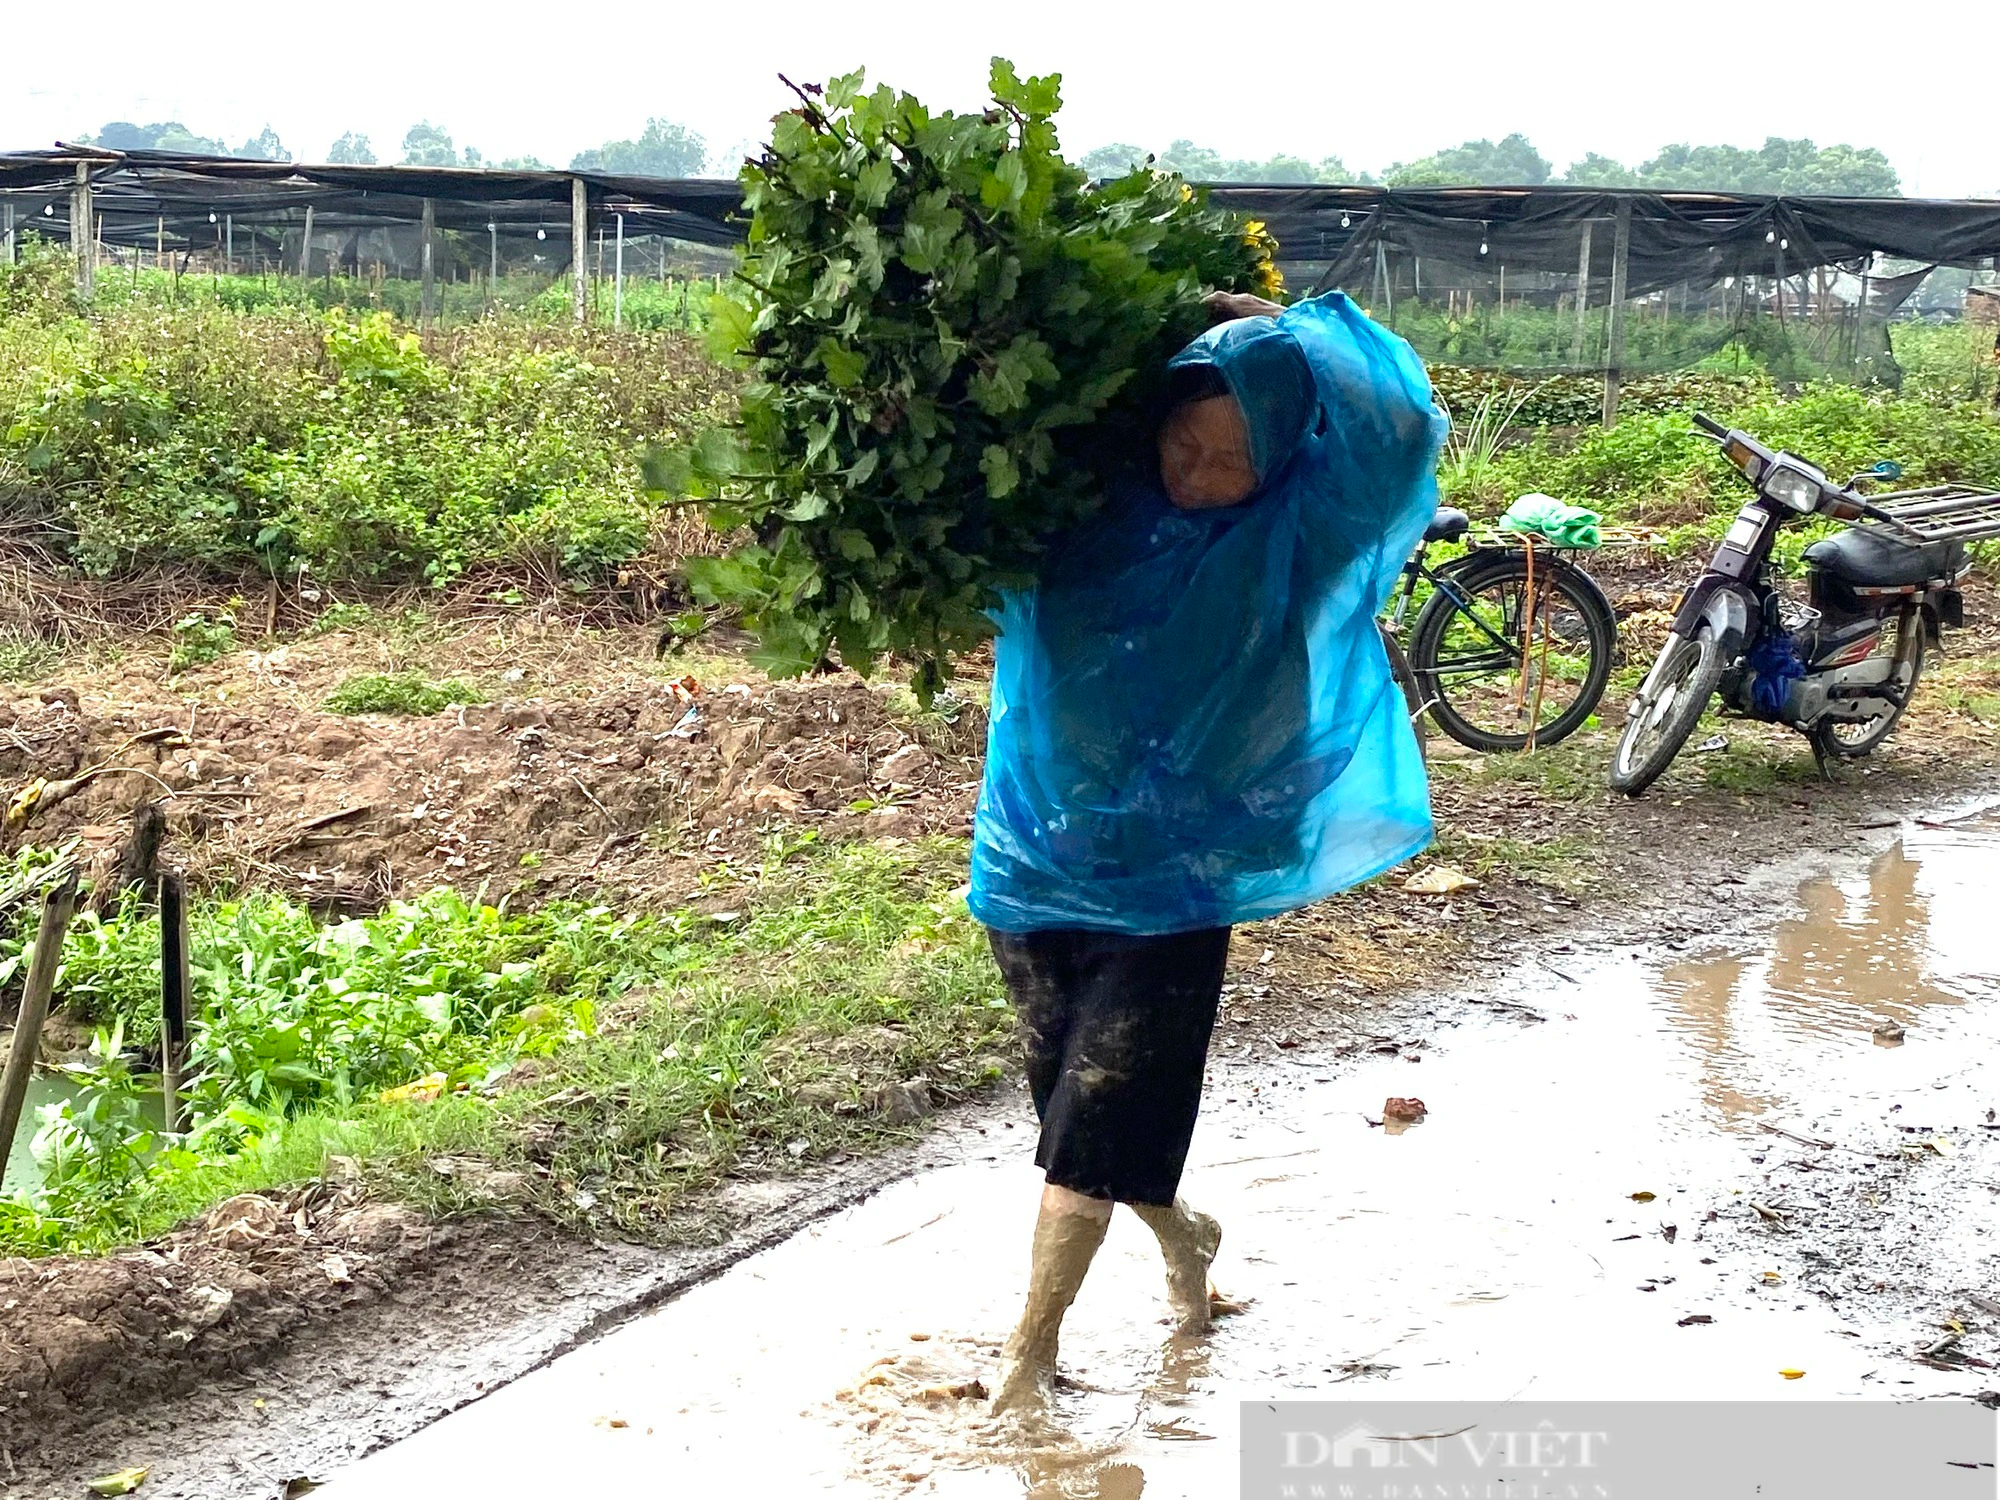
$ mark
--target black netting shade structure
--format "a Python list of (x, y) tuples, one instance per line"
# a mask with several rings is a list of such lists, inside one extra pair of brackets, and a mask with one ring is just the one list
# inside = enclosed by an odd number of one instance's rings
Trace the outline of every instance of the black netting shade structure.
[[(1687, 367), (1737, 346), (1810, 375), (1848, 370), (1865, 378), (1893, 378), (1886, 325), (1935, 266), (1960, 267), (1989, 282), (2000, 247), (2000, 201), (1793, 197), (1552, 187), (1387, 188), (1224, 184), (1211, 188), (1214, 201), (1264, 221), (1279, 242), (1281, 263), (1294, 290), (1341, 287), (1434, 359), (1517, 370), (1605, 372), (1612, 406), (1620, 373)], [(569, 271), (577, 317), (584, 316), (591, 237), (614, 225), (617, 238), (724, 248), (744, 233), (735, 182), (456, 168), (334, 166), (65, 148), (0, 155), (0, 230), (27, 228), (74, 244), (72, 218), (87, 223), (78, 274), (86, 277), (97, 247), (261, 263), (289, 271), (434, 279), (444, 245), (469, 275), (531, 264), (550, 277)]]

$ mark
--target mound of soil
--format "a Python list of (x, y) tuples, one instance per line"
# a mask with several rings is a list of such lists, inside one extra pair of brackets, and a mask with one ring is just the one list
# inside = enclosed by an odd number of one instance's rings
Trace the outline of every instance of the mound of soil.
[(258, 1359), (300, 1326), (386, 1296), (407, 1269), (461, 1230), (452, 1225), (433, 1225), (405, 1207), (361, 1201), (355, 1188), (323, 1179), (285, 1195), (247, 1194), (225, 1201), (201, 1219), (144, 1248), (101, 1259), (3, 1260), (0, 1268), (0, 1445), (16, 1450), (23, 1438), (78, 1411), (108, 1411), (172, 1395)]
[(140, 669), (0, 704), (0, 782), (13, 791), (90, 775), (65, 797), (59, 784), (6, 830), (7, 846), (80, 844), (79, 857), (100, 877), (114, 873), (138, 807), (156, 802), (165, 814), (165, 854), (208, 880), (278, 887), (328, 909), (361, 909), (439, 884), (543, 896), (588, 886), (647, 901), (678, 901), (693, 893), (702, 863), (755, 851), (761, 836), (784, 823), (811, 825), (836, 838), (968, 831), (985, 721), (970, 704), (954, 720), (899, 721), (889, 710), (890, 689), (841, 676), (789, 687), (737, 682), (704, 691), (694, 678), (621, 677), (588, 694), (507, 699), (424, 717), (332, 714), (286, 689), (281, 650), (249, 660), (200, 697), (174, 690)]

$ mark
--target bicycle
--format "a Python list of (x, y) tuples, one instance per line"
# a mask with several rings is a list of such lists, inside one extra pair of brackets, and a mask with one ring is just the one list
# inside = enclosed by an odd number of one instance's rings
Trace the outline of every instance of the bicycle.
[[(1483, 754), (1528, 750), (1557, 743), (1583, 726), (1597, 709), (1612, 671), (1617, 637), (1616, 613), (1593, 577), (1547, 542), (1506, 532), (1482, 536), (1463, 554), (1433, 568), (1425, 561), (1431, 546), (1465, 539), (1472, 523), (1465, 512), (1441, 507), (1403, 569), (1401, 586), (1380, 629), (1422, 745), (1422, 720), (1427, 714), (1449, 737)], [(1431, 590), (1416, 614), (1406, 655), (1398, 636), (1421, 583)]]

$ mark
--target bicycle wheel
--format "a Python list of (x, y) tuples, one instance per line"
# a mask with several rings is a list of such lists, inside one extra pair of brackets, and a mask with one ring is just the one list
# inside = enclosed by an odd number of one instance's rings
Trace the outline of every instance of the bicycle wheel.
[(1426, 703), (1402, 645), (1386, 623), (1377, 622), (1393, 676), (1404, 697), (1409, 719), (1421, 757), (1427, 758), (1427, 731), (1424, 721)]
[(1611, 673), (1617, 622), (1610, 604), (1589, 574), (1561, 559), (1538, 555), (1533, 559), (1532, 620), (1528, 555), (1511, 550), (1476, 555), (1448, 574), (1422, 607), (1412, 633), (1410, 656), (1420, 691), (1440, 729), (1467, 746), (1489, 754), (1550, 745), (1573, 733), (1595, 712)]

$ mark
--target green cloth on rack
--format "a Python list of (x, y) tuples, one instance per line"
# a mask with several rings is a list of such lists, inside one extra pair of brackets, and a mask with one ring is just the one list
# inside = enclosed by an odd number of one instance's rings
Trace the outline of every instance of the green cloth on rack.
[(1557, 547), (1584, 549), (1597, 548), (1601, 543), (1599, 513), (1569, 505), (1544, 494), (1532, 493), (1518, 497), (1498, 523), (1500, 529), (1536, 536)]

